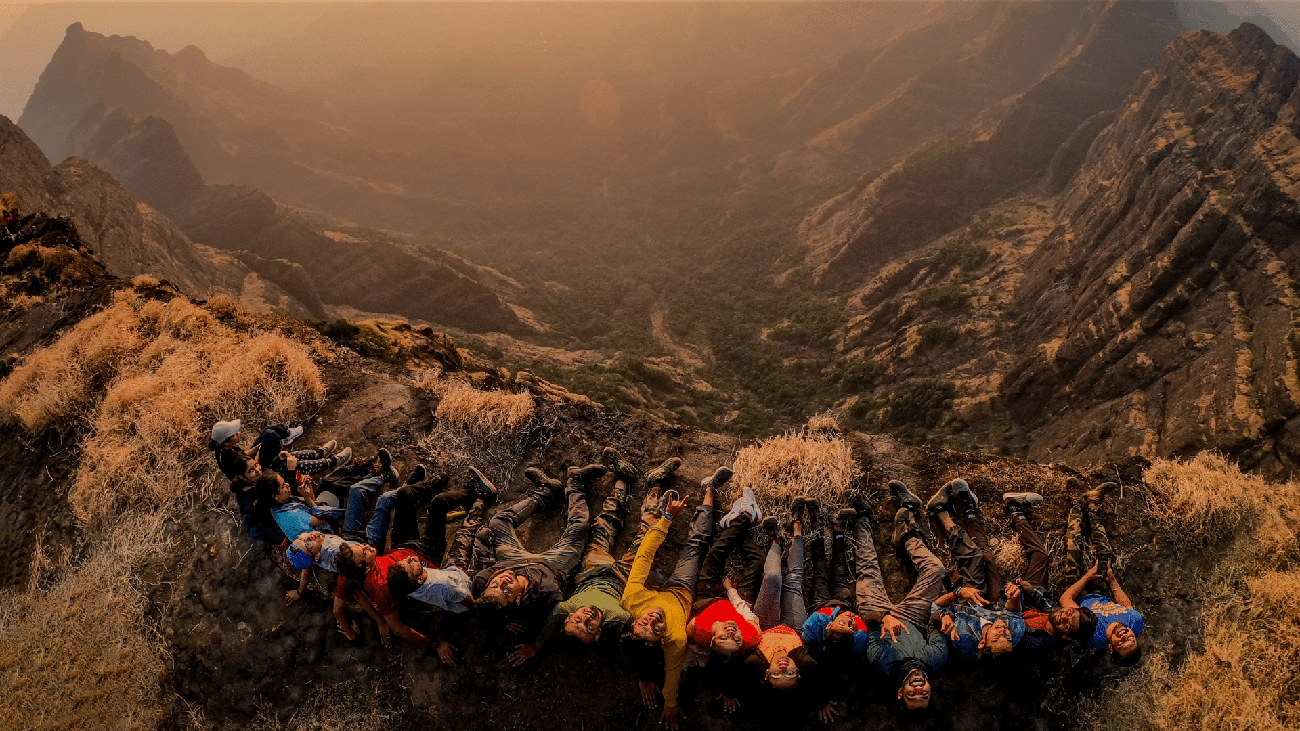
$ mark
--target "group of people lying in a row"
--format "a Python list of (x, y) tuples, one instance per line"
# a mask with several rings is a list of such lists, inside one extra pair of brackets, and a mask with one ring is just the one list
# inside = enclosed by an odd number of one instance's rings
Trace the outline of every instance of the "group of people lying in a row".
[[(452, 619), (488, 605), (505, 611), (508, 624), (525, 639), (509, 656), (517, 666), (555, 644), (615, 643), (639, 679), (642, 700), (653, 708), (662, 692), (666, 725), (677, 726), (679, 681), (687, 663), (706, 665), (716, 675), (725, 710), (732, 711), (746, 687), (775, 690), (785, 707), (799, 707), (829, 723), (838, 715), (845, 683), (863, 660), (891, 679), (903, 710), (929, 707), (932, 675), (953, 655), (970, 662), (1011, 653), (1052, 652), (1069, 645), (1111, 653), (1121, 665), (1137, 661), (1143, 622), (1113, 574), (1104, 503), (1113, 482), (1089, 489), (1070, 477), (1080, 500), (1069, 511), (1066, 563), (1075, 580), (1055, 602), (1047, 592), (1049, 559), (1029, 513), (1043, 498), (1035, 493), (1008, 493), (1002, 497), (1028, 566), (1019, 579), (1003, 580), (994, 561), (976, 497), (963, 479), (946, 483), (924, 504), (901, 481), (888, 484), (897, 507), (890, 538), (913, 585), (904, 599), (892, 602), (885, 588), (867, 505), (859, 498), (830, 518), (815, 500), (795, 499), (787, 535), (775, 518), (765, 518), (748, 488), (715, 526), (714, 495), (733, 474), (724, 466), (702, 482), (703, 494), (671, 577), (653, 587), (647, 583), (655, 557), (686, 500), (668, 487), (681, 461), (673, 458), (644, 473), (610, 447), (599, 464), (568, 468), (563, 483), (532, 467), (524, 472), (534, 486), (523, 498), (483, 521), (499, 490), (473, 467), (465, 489), (450, 489), (448, 475), (430, 475), (419, 465), (402, 485), (386, 449), (367, 463), (352, 465), (340, 483), (349, 491), (345, 509), (319, 501), (306, 474), (347, 465), (351, 451), (282, 449), (298, 434), (279, 426), (267, 428), (248, 450), (237, 446), (238, 422), (220, 422), (213, 430), (212, 448), (238, 499), (250, 536), (285, 545), (285, 558), (300, 574), (299, 587), (285, 596), (290, 603), (303, 595), (315, 566), (337, 573), (333, 608), (341, 633), (354, 640), (361, 630), (344, 609), (353, 598), (376, 623), (385, 644), (393, 633), (414, 644), (435, 644), (442, 663), (454, 663), (454, 647), (442, 637), (403, 623), (399, 603), (419, 602)], [(539, 554), (525, 549), (515, 532), (539, 507), (563, 499), (568, 521), (555, 546)], [(613, 551), (624, 522), (626, 500), (639, 481), (649, 486), (628, 551), (618, 558)], [(949, 580), (922, 527), (923, 520), (935, 520), (946, 534), (958, 578)], [(592, 483), (611, 471), (615, 483), (593, 521), (587, 504)], [(466, 514), (447, 551), (448, 515), (463, 509)], [(739, 569), (725, 576), (731, 554), (737, 554)], [(365, 520), (366, 502), (377, 494), (372, 514)], [(417, 513), (427, 506), (427, 520), (421, 531)], [(1097, 559), (1085, 570), (1086, 547)], [(828, 557), (823, 538), (829, 533), (833, 545)]]

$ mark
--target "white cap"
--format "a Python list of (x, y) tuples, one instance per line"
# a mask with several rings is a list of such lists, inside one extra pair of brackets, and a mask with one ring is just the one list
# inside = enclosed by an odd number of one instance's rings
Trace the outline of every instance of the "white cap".
[(235, 419), (228, 421), (221, 421), (216, 423), (213, 428), (211, 437), (213, 442), (217, 444), (223, 444), (230, 438), (238, 434), (241, 428), (241, 423), (239, 419)]

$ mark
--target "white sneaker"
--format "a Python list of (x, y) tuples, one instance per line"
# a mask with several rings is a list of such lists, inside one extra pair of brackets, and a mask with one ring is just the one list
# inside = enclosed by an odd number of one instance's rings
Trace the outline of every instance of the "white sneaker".
[(304, 434), (304, 427), (300, 425), (288, 429), (288, 437), (282, 440), (282, 444), (286, 446), (291, 444)]
[(746, 487), (741, 490), (743, 495), (735, 501), (730, 511), (718, 522), (722, 528), (728, 527), (734, 523), (749, 522), (754, 525), (760, 524), (764, 518), (755, 495), (750, 487)]
[(344, 466), (350, 462), (352, 455), (352, 450), (350, 447), (346, 447), (334, 454), (333, 457), (337, 460), (335, 468)]

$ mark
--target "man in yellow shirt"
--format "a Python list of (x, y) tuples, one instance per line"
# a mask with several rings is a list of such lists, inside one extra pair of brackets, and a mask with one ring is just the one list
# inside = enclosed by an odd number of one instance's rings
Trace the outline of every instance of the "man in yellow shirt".
[[(631, 570), (620, 604), (636, 618), (630, 629), (630, 641), (662, 646), (664, 658), (664, 678), (662, 688), (665, 704), (662, 723), (670, 729), (676, 729), (679, 722), (678, 689), (687, 650), (687, 625), (699, 571), (712, 538), (714, 492), (731, 478), (732, 470), (721, 466), (713, 475), (702, 482), (704, 497), (692, 520), (689, 537), (683, 546), (679, 561), (670, 578), (657, 591), (647, 588), (646, 583), (656, 554), (666, 537), (673, 520), (686, 506), (686, 501), (671, 490), (665, 493), (665, 516), (645, 535)], [(642, 698), (650, 708), (655, 706), (654, 684), (643, 680), (641, 684)]]

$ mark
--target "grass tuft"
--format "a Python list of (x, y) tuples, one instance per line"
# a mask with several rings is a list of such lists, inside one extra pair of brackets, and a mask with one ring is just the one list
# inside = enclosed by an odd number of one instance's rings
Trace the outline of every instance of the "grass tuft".
[(736, 475), (731, 483), (731, 499), (737, 498), (744, 487), (751, 487), (765, 512), (780, 516), (785, 514), (794, 498), (801, 495), (820, 500), (825, 512), (847, 505), (849, 490), (862, 475), (848, 444), (837, 435), (819, 432), (802, 436), (791, 434), (763, 440), (738, 452), (733, 468)]

